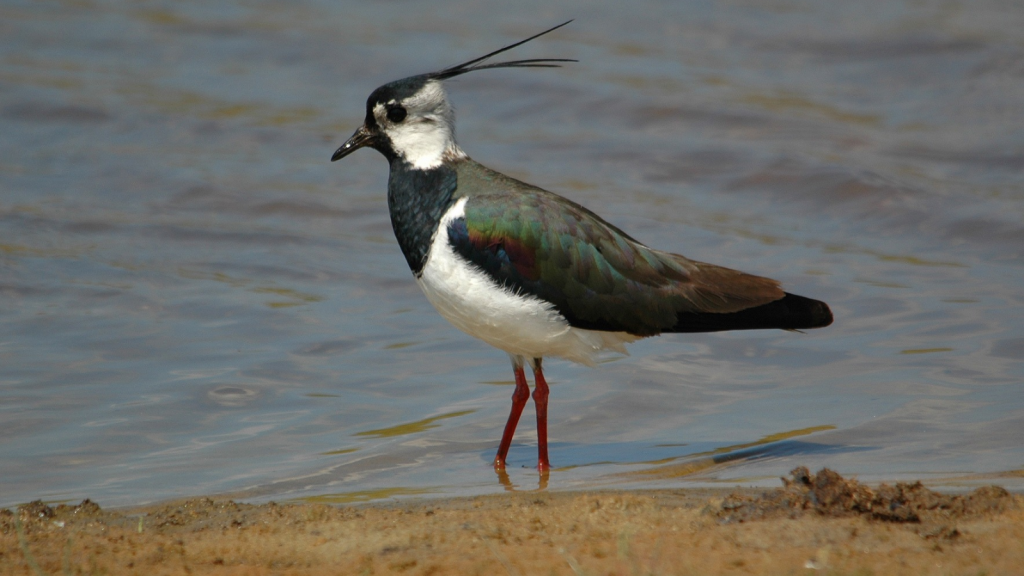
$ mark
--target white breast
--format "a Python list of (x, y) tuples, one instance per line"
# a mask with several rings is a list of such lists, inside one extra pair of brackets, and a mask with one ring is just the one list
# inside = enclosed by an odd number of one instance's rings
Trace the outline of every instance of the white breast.
[(622, 344), (639, 338), (628, 333), (591, 331), (571, 327), (565, 318), (548, 303), (531, 295), (519, 295), (497, 284), (483, 272), (454, 252), (448, 240), (447, 228), (450, 221), (464, 216), (467, 199), (463, 197), (444, 215), (434, 236), (427, 260), (418, 282), (426, 297), (444, 318), (463, 331), (511, 354), (532, 358), (555, 356), (586, 364), (592, 364), (597, 354), (604, 350), (627, 353)]

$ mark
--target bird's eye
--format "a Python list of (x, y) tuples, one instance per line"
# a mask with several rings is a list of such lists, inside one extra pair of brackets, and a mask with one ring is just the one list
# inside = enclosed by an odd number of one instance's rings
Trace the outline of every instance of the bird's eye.
[(405, 108), (401, 106), (397, 105), (388, 108), (386, 113), (388, 120), (394, 123), (399, 123), (403, 121), (407, 116), (407, 112)]

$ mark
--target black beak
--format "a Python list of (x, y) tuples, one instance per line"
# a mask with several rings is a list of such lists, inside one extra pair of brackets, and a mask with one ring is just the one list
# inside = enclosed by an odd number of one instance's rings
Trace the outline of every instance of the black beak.
[(357, 129), (353, 135), (342, 145), (335, 151), (331, 158), (331, 162), (336, 161), (350, 154), (356, 150), (370, 144), (373, 139), (373, 135), (364, 125)]

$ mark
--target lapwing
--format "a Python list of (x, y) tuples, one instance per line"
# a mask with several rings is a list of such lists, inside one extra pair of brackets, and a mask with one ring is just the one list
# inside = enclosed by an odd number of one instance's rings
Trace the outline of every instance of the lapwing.
[(454, 116), (443, 82), (466, 73), (498, 68), (557, 67), (574, 59), (546, 58), (485, 63), (489, 59), (564, 26), (567, 22), (472, 60), (437, 71), (404, 78), (379, 86), (367, 98), (364, 124), (331, 156), (334, 162), (365, 146), (379, 151), (389, 162), (388, 203), (394, 234), (418, 285), (436, 310), (455, 327), (509, 354), (515, 378), (512, 406), (493, 465), (502, 472), (518, 420), (530, 395), (524, 369), (528, 365), (534, 374), (539, 470), (550, 470), (547, 446), (547, 408), (549, 389), (542, 371), (542, 358), (555, 356), (591, 366), (603, 351), (625, 352), (624, 344), (663, 333), (688, 333), (759, 329), (801, 330), (828, 326), (834, 318), (826, 303), (785, 292), (776, 281), (650, 248), (576, 202), (490, 169), (471, 159), (456, 142)]

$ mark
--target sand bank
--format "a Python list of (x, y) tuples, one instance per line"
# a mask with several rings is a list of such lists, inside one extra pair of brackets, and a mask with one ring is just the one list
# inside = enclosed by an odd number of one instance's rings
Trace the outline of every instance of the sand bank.
[(0, 513), (0, 575), (73, 574), (488, 574), (514, 575), (555, 574), (1019, 574), (1024, 571), (1024, 499), (992, 486), (961, 497), (937, 494), (916, 483), (870, 488), (823, 470), (814, 476), (799, 468), (778, 490), (685, 490), (510, 493), (461, 499), (421, 500), (339, 507), (318, 504), (254, 505), (204, 498), (133, 509), (104, 510), (92, 502), (51, 507), (38, 502)]

